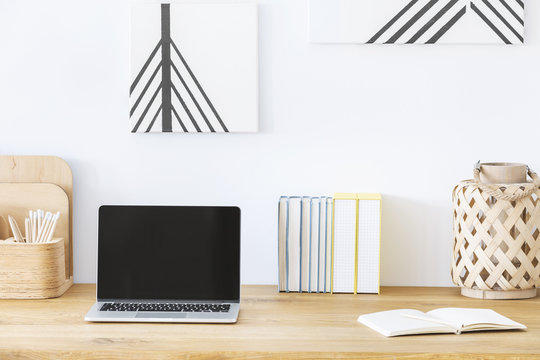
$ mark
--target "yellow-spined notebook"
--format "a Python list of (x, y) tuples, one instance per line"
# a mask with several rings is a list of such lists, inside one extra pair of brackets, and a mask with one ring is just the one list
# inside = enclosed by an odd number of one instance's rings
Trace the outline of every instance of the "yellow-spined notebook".
[(332, 273), (331, 292), (336, 293), (380, 293), (380, 246), (382, 199), (381, 194), (353, 193), (336, 193), (334, 197), (333, 212), (332, 243)]

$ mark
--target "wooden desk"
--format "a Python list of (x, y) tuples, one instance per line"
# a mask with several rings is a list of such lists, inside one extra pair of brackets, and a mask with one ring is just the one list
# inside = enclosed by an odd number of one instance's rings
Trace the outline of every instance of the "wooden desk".
[[(274, 286), (243, 286), (239, 323), (232, 325), (159, 324), (108, 324), (86, 323), (82, 318), (94, 302), (95, 285), (74, 285), (62, 298), (46, 300), (0, 300), (0, 359), (19, 358), (40, 359), (44, 358), (143, 359), (157, 358), (174, 359), (257, 359), (272, 358), (289, 359), (352, 358), (373, 359), (394, 358), (425, 359), (430, 358), (475, 359), (488, 357), (492, 359), (540, 359), (540, 299), (496, 301), (470, 299), (460, 296), (458, 288), (383, 288), (382, 295), (278, 294)], [(491, 308), (529, 327), (529, 331), (471, 333), (460, 335), (435, 335), (386, 338), (356, 322), (358, 314), (400, 308), (413, 308), (424, 310), (451, 307), (478, 307)]]

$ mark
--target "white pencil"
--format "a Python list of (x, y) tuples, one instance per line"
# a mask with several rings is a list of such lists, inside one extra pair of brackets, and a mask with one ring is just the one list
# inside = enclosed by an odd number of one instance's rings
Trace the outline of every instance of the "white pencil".
[(41, 220), (41, 216), (39, 212), (41, 210), (38, 210), (38, 227), (37, 232), (36, 243), (38, 243), (40, 242), (44, 226), (45, 226), (46, 216), (42, 219)]
[(43, 211), (39, 209), (38, 208), (37, 213), (38, 230), (39, 232), (39, 228), (40, 229), (42, 225), (43, 215)]
[(26, 241), (27, 243), (31, 243), (32, 237), (32, 211), (29, 211), (28, 224), (28, 229), (26, 235)]
[(45, 241), (45, 237), (50, 225), (51, 218), (51, 214), (47, 212), (42, 223), (42, 228), (39, 235), (39, 241), (40, 243)]
[(10, 224), (14, 239), (15, 239), (15, 242), (19, 242), (19, 239), (17, 231), (18, 226), (16, 224), (14, 219), (10, 216), (8, 216), (8, 220)]
[(51, 237), (52, 237), (50, 233), (54, 231), (55, 221), (56, 215), (51, 213), (50, 216), (50, 218), (49, 225), (45, 234), (44, 235), (44, 242), (49, 242)]
[(47, 214), (48, 218), (46, 224), (45, 228), (44, 226), (43, 234), (41, 234), (41, 242), (46, 242), (47, 240), (48, 235), (51, 229), (53, 220), (53, 215), (49, 213)]
[(31, 243), (32, 242), (33, 232), (33, 212), (31, 211), (29, 211), (29, 235), (27, 235), (27, 240), (26, 238), (27, 243)]
[(46, 242), (50, 242), (51, 241), (54, 234), (55, 229), (57, 224), (57, 222), (60, 216), (60, 214), (58, 211), (53, 217), (53, 223), (46, 239)]
[(46, 227), (48, 224), (49, 217), (49, 213), (46, 213), (42, 219), (41, 222), (41, 226), (38, 231), (38, 242), (40, 242), (41, 244), (45, 231)]
[(25, 218), (25, 229), (26, 241), (24, 242), (28, 242), (28, 240), (30, 236), (30, 229), (29, 218)]
[(18, 225), (13, 217), (9, 216), (8, 215), (8, 219), (10, 223), (12, 230), (14, 236), (17, 242), (23, 242), (22, 235), (18, 226)]
[(36, 242), (37, 234), (37, 214), (36, 212), (32, 212), (32, 242)]

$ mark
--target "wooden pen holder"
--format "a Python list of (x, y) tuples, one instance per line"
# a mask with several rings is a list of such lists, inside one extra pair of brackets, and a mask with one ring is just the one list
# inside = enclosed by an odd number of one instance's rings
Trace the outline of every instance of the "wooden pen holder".
[(64, 239), (55, 237), (50, 243), (8, 243), (0, 242), (0, 298), (7, 299), (37, 299), (59, 297), (72, 285), (72, 280), (66, 279), (65, 264)]
[[(25, 299), (59, 297), (73, 284), (73, 179), (71, 169), (65, 161), (57, 157), (45, 156), (20, 156), (0, 155), (0, 162), (0, 239), (13, 235), (7, 224), (8, 216), (13, 217), (18, 224), (23, 225), (29, 210), (41, 209), (55, 213), (59, 212), (60, 216), (55, 231), (55, 242), (47, 243), (0, 243), (0, 298), (10, 298)], [(57, 267), (63, 262), (64, 269)], [(1, 221), (2, 215), (5, 221)]]

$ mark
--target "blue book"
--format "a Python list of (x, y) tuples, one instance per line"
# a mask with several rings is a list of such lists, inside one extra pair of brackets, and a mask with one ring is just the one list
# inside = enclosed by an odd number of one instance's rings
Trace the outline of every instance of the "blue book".
[(329, 292), (330, 283), (329, 279), (331, 256), (330, 252), (331, 248), (331, 213), (332, 198), (328, 197), (290, 196), (280, 196), (278, 204), (278, 291), (283, 292)]

